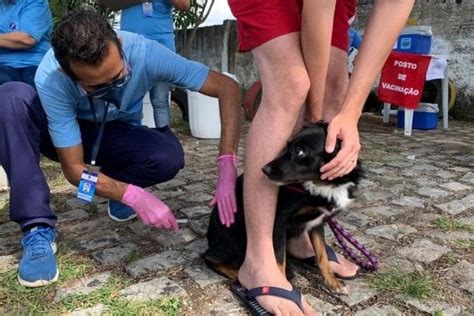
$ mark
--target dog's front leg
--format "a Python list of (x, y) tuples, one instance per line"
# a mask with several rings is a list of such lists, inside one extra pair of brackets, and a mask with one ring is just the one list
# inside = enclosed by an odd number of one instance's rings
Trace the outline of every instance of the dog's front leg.
[(274, 240), (273, 238), (274, 246), (274, 250), (276, 259), (279, 269), (283, 275), (286, 275), (286, 233), (285, 229), (280, 231), (274, 231)]
[(330, 269), (328, 257), (325, 246), (324, 234), (323, 225), (319, 225), (319, 226), (312, 228), (308, 233), (311, 241), (315, 256), (315, 260), (320, 270), (325, 282), (326, 286), (334, 293), (343, 294), (348, 293), (343, 283), (335, 277), (334, 273)]

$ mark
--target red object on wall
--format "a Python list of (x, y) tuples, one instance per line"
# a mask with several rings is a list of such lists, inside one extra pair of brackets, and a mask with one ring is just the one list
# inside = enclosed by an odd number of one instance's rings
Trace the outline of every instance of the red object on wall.
[(378, 89), (378, 96), (380, 101), (394, 104), (411, 109), (415, 109), (418, 105), (421, 99), (427, 71), (431, 60), (431, 56), (413, 54), (398, 52), (392, 52), (388, 58), (382, 70), (381, 77)]

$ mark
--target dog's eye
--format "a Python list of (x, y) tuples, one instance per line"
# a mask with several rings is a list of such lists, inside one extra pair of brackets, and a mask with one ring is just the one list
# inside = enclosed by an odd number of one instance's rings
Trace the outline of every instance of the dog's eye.
[(303, 149), (299, 147), (296, 147), (295, 149), (295, 153), (297, 157), (301, 157), (305, 156), (305, 153)]

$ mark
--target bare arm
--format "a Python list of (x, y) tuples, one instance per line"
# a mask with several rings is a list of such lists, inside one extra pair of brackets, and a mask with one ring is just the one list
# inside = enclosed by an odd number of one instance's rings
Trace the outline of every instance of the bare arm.
[(343, 105), (343, 111), (352, 113), (355, 119), (359, 117), (366, 99), (374, 82), (390, 52), (410, 13), (415, 0), (376, 0), (368, 21), (367, 27), (364, 33), (364, 39), (362, 43), (350, 81), (348, 89)]
[[(82, 144), (76, 146), (65, 148), (56, 148), (64, 175), (70, 183), (76, 186), (79, 184), (82, 172), (87, 167), (83, 160), (83, 149)], [(122, 198), (125, 192), (127, 184), (113, 179), (101, 173), (99, 175), (96, 190), (97, 194), (103, 197), (120, 201)]]
[(221, 126), (220, 155), (227, 154), (236, 154), (237, 152), (240, 135), (240, 97), (240, 89), (238, 83), (234, 80), (220, 73), (211, 70), (205, 83), (201, 89), (200, 92), (206, 95), (219, 98), (219, 103)]
[(183, 11), (188, 10), (190, 7), (190, 0), (170, 0), (170, 2), (173, 6), (175, 8), (178, 10)]
[(141, 4), (143, 0), (96, 0), (97, 3), (105, 7), (107, 7), (115, 11), (121, 10), (137, 4)]
[(337, 139), (342, 141), (341, 150), (333, 160), (321, 168), (323, 179), (338, 177), (348, 173), (354, 168), (360, 148), (359, 138), (357, 126), (364, 102), (376, 77), (381, 69), (409, 15), (415, 0), (376, 0), (368, 22), (359, 54), (350, 80), (348, 89), (343, 102), (341, 111), (331, 122), (328, 128), (328, 134), (326, 142), (326, 150), (332, 153)]
[(311, 87), (308, 96), (308, 109), (311, 121), (317, 121), (322, 120), (323, 100), (325, 89), (325, 85), (329, 62), (332, 28), (336, 0), (319, 0), (315, 1), (303, 0), (301, 38), (304, 61), (306, 66), (311, 84)]
[(4, 48), (21, 50), (22, 49), (27, 49), (33, 47), (38, 42), (34, 38), (27, 33), (19, 31), (17, 32), (12, 32), (8, 33), (0, 34), (0, 47)]

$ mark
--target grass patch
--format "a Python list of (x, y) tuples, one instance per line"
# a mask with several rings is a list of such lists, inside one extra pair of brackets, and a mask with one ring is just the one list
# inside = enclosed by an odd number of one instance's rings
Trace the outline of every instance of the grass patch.
[(141, 256), (139, 252), (137, 251), (133, 251), (125, 258), (124, 263), (125, 261), (128, 265), (129, 264), (141, 258)]
[(60, 163), (54, 161), (47, 158), (43, 156), (41, 156), (40, 163), (41, 170), (42, 169), (46, 170), (61, 171), (61, 167)]
[(134, 301), (127, 301), (119, 296), (119, 291), (128, 285), (128, 282), (117, 277), (111, 277), (107, 284), (99, 289), (89, 294), (79, 294), (68, 296), (60, 302), (61, 306), (61, 312), (69, 312), (79, 308), (89, 308), (101, 304), (106, 306), (107, 314), (118, 315), (163, 315), (172, 316), (181, 314), (182, 302), (177, 298), (171, 297), (161, 300), (154, 300), (142, 302)]
[(457, 263), (458, 262), (458, 258), (456, 257), (454, 253), (450, 252), (446, 254), (446, 259), (449, 265), (453, 265)]
[(445, 315), (443, 313), (443, 311), (439, 310), (435, 310), (432, 315), (435, 316), (441, 316)]
[(59, 247), (60, 249), (57, 254), (58, 266), (60, 273), (59, 279), (60, 283), (83, 278), (89, 274), (90, 272), (94, 270), (94, 265), (91, 259), (76, 256), (70, 253), (70, 251), (65, 249), (63, 245), (63, 247)]
[(369, 281), (370, 285), (381, 290), (402, 295), (402, 296), (420, 299), (434, 296), (436, 291), (433, 286), (433, 282), (430, 276), (419, 272), (405, 273), (398, 269), (394, 269), (383, 273), (377, 273), (369, 277)]
[(456, 242), (457, 247), (466, 250), (474, 250), (474, 245), (470, 239), (458, 239), (454, 242)]
[(5, 273), (0, 274), (0, 314), (10, 314), (15, 315), (24, 314), (35, 315), (48, 313), (49, 309), (45, 302), (50, 302), (54, 294), (55, 285), (50, 285), (42, 288), (30, 289), (20, 285), (17, 280), (17, 271), (10, 271)]
[(0, 199), (0, 221), (1, 223), (5, 223), (10, 221), (9, 216), (9, 202), (6, 198), (5, 200)]
[(45, 314), (50, 314), (55, 310), (55, 305), (51, 303), (55, 295), (57, 286), (68, 281), (82, 278), (92, 271), (93, 267), (89, 260), (79, 257), (70, 254), (61, 249), (57, 255), (58, 264), (60, 272), (60, 276), (58, 282), (47, 286), (33, 289), (24, 287), (19, 284), (17, 280), (17, 271), (15, 270), (0, 274), (0, 315), (9, 314), (15, 315), (24, 314), (32, 315)]
[(453, 231), (457, 230), (470, 229), (470, 226), (464, 223), (463, 222), (447, 216), (443, 216), (438, 218), (432, 223), (438, 228), (444, 231)]
[(48, 185), (53, 188), (58, 187), (66, 186), (69, 183), (63, 175), (62, 173), (56, 175), (55, 176), (50, 178), (49, 176), (47, 179)]

